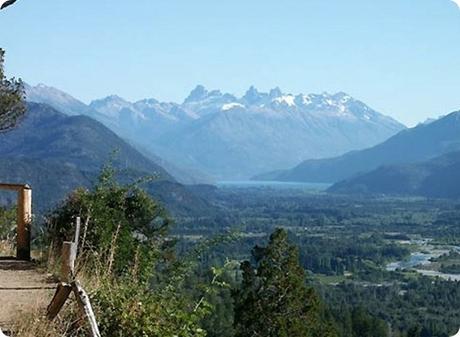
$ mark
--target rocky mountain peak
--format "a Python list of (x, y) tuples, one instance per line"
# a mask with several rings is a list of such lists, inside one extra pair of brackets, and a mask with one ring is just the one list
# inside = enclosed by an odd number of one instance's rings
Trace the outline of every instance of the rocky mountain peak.
[(191, 92), (184, 102), (185, 104), (188, 103), (196, 102), (202, 100), (203, 100), (208, 97), (208, 92), (206, 88), (202, 85), (197, 85)]

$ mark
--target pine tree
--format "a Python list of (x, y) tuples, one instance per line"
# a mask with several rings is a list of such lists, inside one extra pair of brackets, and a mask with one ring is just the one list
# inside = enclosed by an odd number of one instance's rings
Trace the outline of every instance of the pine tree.
[(324, 311), (318, 296), (312, 288), (307, 286), (305, 272), (299, 264), (299, 253), (297, 248), (289, 244), (287, 231), (277, 229), (271, 236), (267, 247), (255, 247), (252, 253), (255, 263), (255, 267), (248, 261), (242, 263), (243, 281), (240, 289), (235, 292), (235, 323), (236, 337), (253, 337), (257, 336), (270, 337), (322, 337), (335, 336), (336, 334), (329, 321), (324, 318)]
[(26, 108), (24, 101), (24, 87), (21, 80), (11, 79), (7, 79), (4, 74), (4, 57), (5, 53), (3, 49), (0, 49), (0, 132), (8, 130), (15, 126), (20, 118), (25, 114)]

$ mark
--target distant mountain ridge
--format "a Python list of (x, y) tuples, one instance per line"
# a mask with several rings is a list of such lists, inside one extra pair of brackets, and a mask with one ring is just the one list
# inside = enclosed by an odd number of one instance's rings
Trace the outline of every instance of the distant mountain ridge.
[[(144, 156), (101, 123), (86, 116), (68, 116), (45, 104), (29, 103), (26, 117), (14, 130), (0, 135), (0, 181), (11, 183), (29, 183), (37, 192), (34, 197), (36, 210), (44, 211), (53, 206), (74, 189), (78, 187), (91, 187), (103, 166), (111, 161), (123, 180), (132, 181), (142, 177), (154, 176), (158, 179), (145, 187), (148, 191), (162, 201), (167, 202), (170, 209), (179, 212), (186, 207), (199, 211), (209, 207), (205, 201), (195, 196), (179, 183), (164, 169)], [(181, 205), (181, 200), (188, 200), (188, 206)], [(174, 193), (170, 190), (168, 186), (174, 187)], [(0, 198), (6, 198), (3, 193)]]
[(337, 183), (330, 188), (329, 192), (335, 193), (356, 194), (367, 194), (415, 196), (422, 196), (434, 198), (460, 198), (460, 151), (451, 152), (427, 161), (418, 163), (386, 166), (382, 166), (374, 170)]
[(47, 86), (43, 84), (39, 84), (35, 86), (31, 86), (25, 83), (25, 89), (28, 102), (34, 102), (39, 103), (46, 104), (54, 108), (59, 111), (71, 116), (82, 115), (90, 115), (94, 112), (87, 105), (68, 94), (62, 91), (52, 87)]
[[(130, 130), (128, 122), (125, 132), (119, 127), (125, 123), (122, 116), (119, 122), (118, 115), (123, 116), (123, 108), (129, 109), (130, 104), (117, 96), (111, 96), (103, 100), (95, 101), (88, 105), (75, 98), (70, 95), (55, 88), (47, 86), (43, 84), (32, 86), (25, 84), (27, 100), (31, 102), (46, 104), (52, 107), (58, 111), (71, 116), (76, 116), (81, 115), (88, 116), (102, 123), (121, 136), (145, 156), (152, 160), (157, 164), (165, 168), (181, 183), (187, 184), (206, 183), (212, 183), (212, 178), (198, 171), (190, 169), (185, 169), (177, 166), (160, 157), (151, 151), (145, 149), (145, 146), (140, 146), (135, 137), (136, 133), (134, 129), (127, 134), (126, 130)], [(145, 101), (138, 102), (137, 106), (148, 104), (152, 104), (153, 100)], [(102, 113), (92, 107), (100, 105), (106, 108), (102, 109)], [(109, 100), (113, 102), (113, 110), (105, 103)], [(126, 112), (129, 114), (135, 112)], [(118, 118), (110, 118), (116, 116)]]
[[(217, 90), (209, 91), (202, 86), (197, 86), (181, 104), (160, 102), (154, 99), (147, 99), (136, 102), (129, 102), (117, 96), (111, 96), (95, 101), (84, 107), (70, 100), (69, 112), (73, 114), (80, 109), (80, 113), (97, 119), (123, 137), (141, 145), (167, 161), (182, 167), (197, 169), (220, 179), (244, 179), (261, 172), (293, 166), (308, 158), (324, 158), (367, 147), (380, 143), (405, 128), (402, 124), (373, 110), (363, 103), (344, 93), (330, 94), (285, 94), (278, 87), (265, 94), (252, 87), (240, 98)], [(43, 96), (47, 103), (52, 104), (50, 97), (56, 94), (58, 103), (64, 112), (62, 95), (58, 95), (52, 87), (47, 94), (42, 86), (39, 91), (29, 86), (28, 91), (29, 100), (39, 101)]]
[(325, 182), (332, 183), (351, 178), (357, 175), (371, 171), (383, 165), (394, 165), (415, 163), (429, 160), (441, 155), (460, 150), (460, 110), (427, 124), (421, 124), (414, 128), (402, 131), (381, 144), (364, 150), (351, 152), (341, 156), (322, 160), (308, 160), (290, 170), (271, 172), (254, 178), (261, 180), (271, 180), (309, 182)]

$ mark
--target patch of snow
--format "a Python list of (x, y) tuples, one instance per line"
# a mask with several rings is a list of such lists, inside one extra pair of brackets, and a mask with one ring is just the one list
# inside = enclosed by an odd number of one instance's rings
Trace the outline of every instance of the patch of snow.
[(229, 104), (224, 104), (221, 109), (223, 111), (228, 111), (237, 108), (244, 108), (245, 106), (239, 103), (227, 103)]
[(295, 101), (295, 97), (292, 95), (285, 95), (278, 97), (272, 101), (280, 104), (285, 104), (289, 106), (296, 106)]

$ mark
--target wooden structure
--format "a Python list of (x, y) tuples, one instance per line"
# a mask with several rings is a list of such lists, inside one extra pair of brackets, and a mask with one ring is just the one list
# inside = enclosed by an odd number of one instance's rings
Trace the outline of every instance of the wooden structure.
[(20, 260), (31, 260), (31, 235), (32, 213), (32, 190), (29, 185), (13, 184), (0, 184), (0, 190), (8, 190), (17, 192), (17, 252), (16, 257)]
[(90, 300), (88, 295), (76, 278), (75, 262), (77, 257), (79, 242), (81, 223), (79, 216), (76, 220), (76, 227), (74, 240), (71, 242), (64, 242), (62, 250), (61, 282), (59, 283), (55, 294), (47, 310), (47, 318), (54, 321), (73, 291), (74, 294), (81, 313), (86, 319), (90, 328), (91, 337), (101, 337), (96, 318), (91, 305)]

